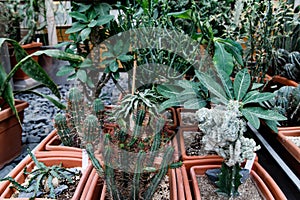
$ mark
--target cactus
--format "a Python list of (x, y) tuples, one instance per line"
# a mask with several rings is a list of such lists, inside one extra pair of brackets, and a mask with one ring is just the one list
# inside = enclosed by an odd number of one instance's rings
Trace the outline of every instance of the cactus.
[(84, 121), (83, 126), (83, 140), (87, 143), (96, 143), (100, 136), (99, 133), (99, 128), (98, 121), (97, 117), (91, 114), (89, 115), (88, 115)]
[(65, 146), (69, 146), (78, 147), (81, 145), (79, 145), (80, 143), (76, 134), (72, 133), (70, 129), (67, 124), (67, 121), (65, 115), (61, 114), (57, 114), (54, 119), (56, 130), (57, 128), (57, 132), (62, 142)]
[(241, 171), (240, 167), (241, 163), (245, 161), (245, 159), (252, 159), (255, 151), (261, 147), (257, 146), (253, 139), (245, 138), (242, 134), (247, 130), (246, 123), (242, 117), (242, 113), (229, 103), (227, 107), (218, 105), (211, 109), (203, 108), (198, 110), (196, 114), (199, 120), (199, 128), (204, 134), (202, 141), (204, 145), (204, 149), (207, 151), (215, 151), (220, 156), (224, 158), (224, 161), (219, 175), (219, 179), (217, 184), (218, 188), (218, 192), (230, 197), (238, 195), (237, 189), (241, 183), (239, 172)]
[(130, 147), (137, 141), (139, 136), (141, 132), (142, 126), (145, 116), (146, 111), (142, 109), (141, 109), (137, 111), (136, 118), (134, 125), (134, 129), (132, 138), (129, 144), (127, 145)]
[(133, 200), (137, 200), (139, 199), (140, 183), (141, 174), (143, 170), (143, 162), (145, 158), (145, 152), (141, 150), (138, 155), (138, 156), (135, 168), (134, 175), (132, 183), (131, 198)]
[(95, 99), (92, 106), (93, 112), (93, 114), (95, 114), (100, 122), (101, 126), (103, 126), (104, 122), (103, 123), (104, 118), (105, 108), (104, 104), (102, 100), (98, 98), (99, 99)]
[(71, 88), (68, 95), (68, 113), (70, 114), (71, 118), (72, 126), (76, 128), (77, 130), (77, 132), (81, 132), (81, 126), (80, 126), (83, 120), (84, 115), (84, 111), (83, 102), (84, 101), (83, 96), (80, 90), (76, 88)]

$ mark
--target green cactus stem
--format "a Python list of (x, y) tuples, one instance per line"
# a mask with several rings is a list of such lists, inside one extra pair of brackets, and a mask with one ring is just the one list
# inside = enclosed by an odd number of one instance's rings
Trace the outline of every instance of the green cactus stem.
[(59, 113), (54, 117), (55, 127), (57, 129), (57, 133), (59, 136), (63, 144), (63, 145), (68, 146), (74, 146), (74, 142), (76, 139), (74, 135), (75, 134), (72, 134), (70, 129), (69, 128), (67, 124), (67, 121), (65, 115)]
[(146, 112), (144, 109), (141, 109), (137, 111), (136, 120), (135, 119), (135, 124), (133, 132), (133, 137), (127, 146), (132, 147), (138, 139), (139, 136), (141, 132), (142, 127)]
[(96, 170), (98, 174), (100, 177), (104, 177), (104, 171), (99, 161), (95, 156), (94, 152), (94, 148), (92, 144), (91, 145), (90, 143), (86, 145), (86, 150), (88, 154), (90, 161), (91, 159), (92, 164)]
[(240, 175), (241, 167), (240, 169), (240, 164), (238, 163), (230, 167), (223, 162), (221, 168), (221, 172), (218, 177), (219, 178), (216, 184), (218, 188), (217, 193), (230, 197), (235, 197), (239, 195), (238, 188), (242, 183), (241, 184), (241, 180), (242, 176)]
[(158, 186), (165, 175), (167, 174), (168, 170), (169, 163), (170, 163), (174, 152), (174, 148), (170, 146), (166, 149), (166, 150), (165, 154), (164, 154), (160, 168), (158, 172), (151, 181), (149, 186), (143, 196), (145, 200), (151, 200)]
[(130, 199), (133, 200), (139, 200), (140, 184), (141, 175), (143, 171), (143, 162), (145, 158), (145, 152), (142, 150), (141, 150), (138, 155), (137, 161), (136, 164), (133, 178), (132, 183), (131, 195)]
[(83, 126), (83, 140), (87, 143), (95, 143), (99, 138), (98, 121), (97, 117), (91, 114), (89, 115), (88, 115), (84, 121)]
[(82, 94), (80, 90), (76, 88), (71, 88), (69, 92), (68, 99), (68, 112), (69, 112), (71, 116), (71, 121), (74, 128), (75, 126), (78, 131), (76, 132), (81, 132), (80, 129), (81, 122), (83, 121), (84, 114), (83, 103), (83, 99), (84, 101)]
[(103, 101), (100, 99), (95, 99), (92, 106), (93, 110), (93, 112), (97, 117), (101, 124), (102, 126), (103, 124), (104, 115), (105, 111), (105, 107)]

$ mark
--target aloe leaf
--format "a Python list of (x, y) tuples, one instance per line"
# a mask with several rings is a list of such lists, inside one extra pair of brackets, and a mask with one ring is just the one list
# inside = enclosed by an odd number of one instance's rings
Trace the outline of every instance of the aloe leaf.
[(221, 43), (217, 41), (216, 40), (214, 44), (215, 48), (215, 52), (213, 57), (213, 61), (215, 66), (218, 70), (222, 70), (226, 72), (229, 76), (231, 74), (234, 66), (233, 62), (233, 58), (232, 55), (227, 52), (224, 47), (224, 44)]
[(196, 70), (195, 71), (196, 75), (198, 79), (202, 81), (203, 85), (214, 95), (224, 104), (227, 104), (228, 100), (225, 92), (221, 86), (221, 85), (216, 82), (213, 78), (207, 75)]
[(243, 98), (246, 94), (250, 86), (251, 82), (251, 78), (246, 68), (237, 73), (235, 77), (234, 84), (234, 92), (236, 100), (242, 100)]
[(45, 98), (55, 105), (57, 108), (65, 110), (66, 109), (66, 105), (62, 103), (48, 95), (43, 94), (35, 91), (29, 90), (28, 92), (34, 93), (34, 94), (42, 97)]

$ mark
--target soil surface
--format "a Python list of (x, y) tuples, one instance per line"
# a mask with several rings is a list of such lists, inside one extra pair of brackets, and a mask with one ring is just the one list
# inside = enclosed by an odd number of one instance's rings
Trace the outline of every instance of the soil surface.
[(240, 200), (261, 200), (263, 199), (258, 189), (255, 184), (251, 178), (248, 178), (246, 182), (240, 186), (238, 190), (240, 194), (238, 197), (230, 198), (224, 196), (220, 196), (214, 191), (218, 188), (217, 187), (213, 185), (207, 177), (206, 175), (198, 175), (197, 178), (198, 183), (201, 195), (201, 199), (204, 200), (223, 200), (227, 199)]

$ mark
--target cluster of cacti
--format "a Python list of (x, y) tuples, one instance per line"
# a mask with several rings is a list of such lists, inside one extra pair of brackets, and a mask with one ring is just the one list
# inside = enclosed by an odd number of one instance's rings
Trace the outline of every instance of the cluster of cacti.
[(220, 156), (224, 158), (224, 163), (221, 168), (221, 172), (219, 175), (217, 184), (219, 192), (230, 196), (234, 196), (238, 194), (237, 188), (241, 183), (239, 176), (240, 170), (240, 164), (247, 159), (252, 159), (255, 151), (259, 149), (254, 140), (253, 139), (245, 138), (243, 135), (246, 130), (246, 122), (242, 119), (242, 115), (239, 109), (239, 105), (235, 103), (229, 103), (228, 107), (218, 105), (211, 109), (204, 108), (200, 109), (196, 112), (199, 122), (199, 128), (204, 134), (202, 141), (205, 150), (210, 151), (215, 151)]
[(291, 53), (283, 49), (279, 49), (277, 52), (277, 56), (275, 60), (276, 60), (275, 65), (277, 66), (276, 70), (278, 71), (277, 73), (283, 76), (296, 81), (299, 82), (300, 82), (300, 52), (295, 51)]
[[(113, 134), (105, 134), (103, 138), (100, 142), (101, 148), (101, 154), (105, 165), (101, 165), (95, 154), (95, 150), (92, 145), (88, 144), (86, 146), (88, 154), (94, 166), (100, 175), (104, 175), (109, 193), (112, 199), (151, 199), (153, 196), (160, 182), (168, 172), (169, 167), (179, 167), (181, 163), (172, 163), (174, 149), (169, 143), (174, 133), (166, 130), (164, 118), (160, 115), (156, 115), (146, 106), (151, 104), (145, 104), (144, 97), (143, 100), (134, 97), (137, 106), (130, 104), (121, 103), (119, 110), (128, 110), (128, 120), (132, 120), (132, 125), (128, 127), (128, 123), (119, 123)], [(85, 123), (87, 127), (83, 128), (86, 130), (93, 130), (94, 126), (90, 123)], [(151, 118), (151, 123), (144, 123), (147, 117)], [(120, 117), (120, 112), (115, 114)], [(139, 97), (144, 96), (140, 92)], [(89, 133), (84, 130), (85, 135)], [(123, 101), (128, 101), (126, 97)], [(99, 130), (94, 130), (96, 133)]]
[(104, 103), (99, 99), (94, 100), (93, 104), (90, 106), (84, 103), (84, 98), (81, 91), (77, 88), (71, 88), (68, 95), (67, 102), (67, 107), (66, 114), (57, 114), (54, 119), (55, 127), (60, 138), (62, 142), (65, 146), (80, 147), (85, 146), (86, 143), (91, 143), (96, 144), (101, 136), (101, 130), (103, 123)]
[(6, 180), (10, 181), (14, 188), (18, 191), (16, 198), (27, 198), (34, 199), (43, 196), (47, 198), (56, 199), (59, 194), (63, 191), (68, 189), (68, 187), (64, 188), (62, 184), (65, 180), (66, 182), (73, 184), (75, 179), (73, 177), (80, 174), (80, 171), (77, 169), (73, 170), (67, 169), (59, 165), (47, 166), (43, 163), (38, 161), (36, 157), (32, 154), (29, 149), (28, 152), (35, 164), (35, 168), (30, 172), (26, 171), (26, 167), (24, 170), (24, 174), (26, 174), (27, 178), (23, 184), (18, 183), (16, 180), (9, 176), (2, 179), (0, 181), (6, 181)]
[(279, 123), (283, 126), (294, 126), (299, 124), (300, 122), (300, 86), (296, 87), (290, 86), (284, 86), (274, 92), (275, 95), (274, 98), (264, 103), (268, 108), (276, 110), (287, 118), (287, 120)]

